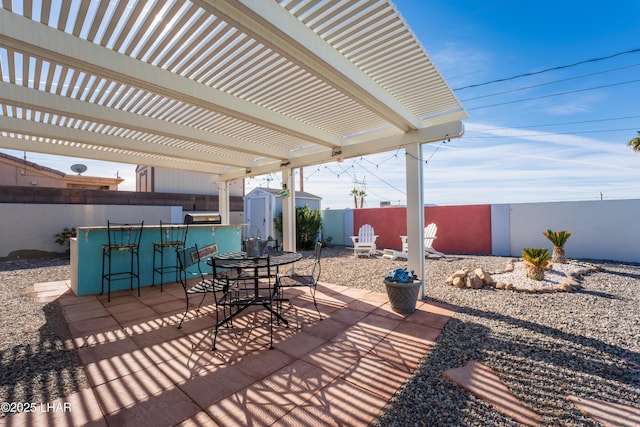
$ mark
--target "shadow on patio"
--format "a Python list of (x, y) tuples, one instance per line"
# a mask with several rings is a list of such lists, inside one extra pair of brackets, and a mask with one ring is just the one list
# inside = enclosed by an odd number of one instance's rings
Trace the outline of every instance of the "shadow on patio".
[(429, 350), (454, 311), (454, 307), (419, 301), (416, 313), (404, 317), (391, 311), (385, 294), (323, 283), (318, 286), (317, 301), (324, 318), (320, 321), (308, 293), (301, 289), (287, 290), (292, 305), (284, 305), (284, 315), (289, 321), (290, 327), (274, 326), (274, 350), (268, 350), (268, 316), (261, 310), (248, 311), (234, 320), (234, 328), (220, 330), (217, 352), (210, 349), (215, 315), (207, 305), (196, 314), (194, 304), (181, 330), (176, 328), (184, 309), (184, 292), (179, 284), (166, 285), (162, 294), (159, 287), (144, 288), (140, 299), (134, 292), (124, 291), (112, 293), (111, 303), (106, 303), (106, 296), (75, 297), (63, 281), (33, 287), (41, 298), (49, 298), (61, 306), (91, 387), (49, 403), (48, 410), (17, 414), (4, 419), (2, 423), (10, 426), (55, 424), (82, 425), (302, 425), (368, 425), (376, 416)]

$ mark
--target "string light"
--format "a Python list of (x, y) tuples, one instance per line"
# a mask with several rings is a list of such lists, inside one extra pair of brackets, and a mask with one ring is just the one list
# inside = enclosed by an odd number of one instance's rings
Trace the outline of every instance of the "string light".
[[(313, 172), (305, 177), (305, 181), (309, 181), (311, 177), (324, 170), (335, 176), (339, 179), (345, 174), (351, 178), (355, 189), (357, 185), (366, 187), (366, 173), (389, 187), (399, 194), (406, 196), (406, 192), (378, 175), (364, 165), (366, 163), (374, 166), (378, 169), (385, 164), (399, 157), (400, 148), (391, 155), (378, 163), (375, 163), (363, 156), (352, 159), (351, 164), (345, 167), (344, 163), (335, 163), (341, 171), (337, 171), (327, 165), (319, 166), (313, 170)], [(445, 138), (431, 154), (426, 161), (422, 159), (405, 152), (405, 154), (419, 161), (423, 161), (427, 164), (443, 144), (451, 141), (448, 135)], [(377, 193), (370, 188), (366, 188), (366, 193), (380, 199), (385, 199), (385, 197)], [(356, 165), (366, 172), (362, 180), (358, 180), (356, 173)], [(273, 173), (269, 173), (266, 178), (262, 178), (263, 181), (271, 181)], [(394, 199), (400, 205), (401, 199)], [(248, 178), (250, 183), (252, 178)]]

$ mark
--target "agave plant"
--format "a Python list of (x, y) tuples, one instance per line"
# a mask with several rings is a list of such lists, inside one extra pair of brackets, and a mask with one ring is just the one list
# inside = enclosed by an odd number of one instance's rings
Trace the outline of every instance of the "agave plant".
[(545, 248), (524, 248), (522, 252), (522, 257), (527, 268), (527, 277), (536, 280), (543, 280), (545, 271), (549, 264), (549, 251)]
[(571, 231), (569, 230), (553, 231), (549, 229), (542, 234), (554, 245), (552, 258), (551, 261), (558, 263), (566, 263), (566, 255), (565, 251), (563, 247), (566, 242), (571, 235)]

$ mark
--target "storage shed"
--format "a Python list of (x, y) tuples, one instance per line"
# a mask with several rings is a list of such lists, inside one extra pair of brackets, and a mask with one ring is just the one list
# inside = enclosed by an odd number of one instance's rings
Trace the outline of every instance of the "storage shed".
[[(244, 216), (246, 225), (245, 230), (245, 236), (250, 237), (258, 237), (257, 233), (262, 239), (271, 236), (275, 239), (281, 240), (281, 237), (275, 228), (274, 220), (282, 211), (282, 201), (281, 190), (277, 189), (263, 188), (255, 188), (244, 196)], [(321, 197), (306, 192), (296, 191), (295, 196), (296, 207), (303, 207), (307, 205), (312, 209), (321, 209)]]

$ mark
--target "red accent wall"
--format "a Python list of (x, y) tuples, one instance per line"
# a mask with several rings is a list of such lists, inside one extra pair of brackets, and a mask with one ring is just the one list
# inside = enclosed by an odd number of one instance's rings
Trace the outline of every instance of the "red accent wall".
[[(434, 222), (438, 227), (437, 237), (432, 246), (441, 252), (455, 254), (492, 254), (491, 235), (491, 205), (485, 204), (483, 205), (443, 206), (425, 207), (425, 225)], [(406, 235), (406, 207), (386, 207), (384, 208), (366, 208), (354, 210), (354, 236), (361, 226), (367, 223), (372, 225), (378, 237), (376, 242), (379, 249), (401, 249), (401, 242), (400, 235)]]
[[(354, 210), (354, 230), (353, 235), (357, 235), (358, 231), (363, 224), (369, 224), (374, 228), (375, 232), (378, 236), (376, 243), (377, 248), (382, 249), (386, 248), (400, 250), (402, 246), (400, 235), (406, 235), (406, 208), (402, 207), (387, 207), (383, 208), (363, 208)], [(351, 244), (350, 240), (347, 244)]]

